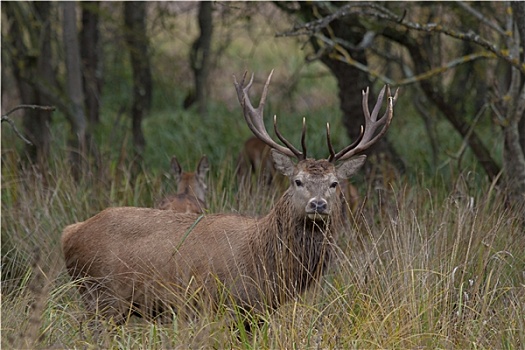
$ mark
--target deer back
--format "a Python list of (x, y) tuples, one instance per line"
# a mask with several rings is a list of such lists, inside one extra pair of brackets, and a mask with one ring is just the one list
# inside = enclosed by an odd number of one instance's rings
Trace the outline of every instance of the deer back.
[(215, 305), (219, 298), (218, 292), (221, 287), (226, 288), (238, 305), (262, 309), (265, 300), (272, 300), (271, 296), (263, 295), (259, 287), (263, 284), (257, 273), (258, 260), (262, 255), (257, 254), (263, 245), (255, 238), (259, 232), (264, 235), (267, 231), (259, 227), (257, 220), (249, 217), (221, 214), (200, 216), (196, 214), (177, 213), (169, 210), (159, 210), (144, 208), (124, 207), (106, 209), (88, 220), (65, 227), (62, 237), (62, 247), (68, 273), (76, 280), (80, 280), (82, 296), (89, 312), (95, 312), (100, 309), (105, 317), (113, 317), (118, 323), (133, 313), (148, 317), (169, 307), (174, 307), (181, 312), (185, 312), (181, 306), (189, 302), (189, 298), (194, 298), (201, 302), (208, 300)]

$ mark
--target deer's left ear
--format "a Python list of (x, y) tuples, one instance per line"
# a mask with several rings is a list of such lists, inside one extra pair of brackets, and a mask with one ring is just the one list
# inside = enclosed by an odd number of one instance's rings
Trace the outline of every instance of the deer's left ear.
[(207, 158), (204, 154), (201, 158), (197, 167), (197, 171), (196, 171), (199, 178), (203, 181), (205, 181), (206, 175), (209, 170), (209, 163)]
[(337, 175), (338, 178), (343, 179), (347, 179), (350, 177), (362, 167), (366, 159), (366, 155), (360, 155), (362, 156), (355, 157), (345, 161), (337, 167), (336, 171)]
[(285, 155), (278, 151), (274, 149), (271, 149), (271, 153), (274, 164), (276, 169), (286, 176), (289, 177), (293, 175), (294, 168), (295, 166), (289, 156)]
[(180, 179), (182, 175), (182, 168), (179, 163), (176, 157), (177, 156), (173, 156), (171, 160), (171, 169), (176, 181), (178, 182)]

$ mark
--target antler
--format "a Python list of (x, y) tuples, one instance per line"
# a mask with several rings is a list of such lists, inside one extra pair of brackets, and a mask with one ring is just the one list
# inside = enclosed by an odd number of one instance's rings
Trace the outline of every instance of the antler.
[(294, 147), (291, 143), (282, 136), (277, 127), (277, 117), (274, 115), (274, 129), (277, 136), (285, 145), (285, 147), (273, 141), (266, 130), (263, 120), (263, 111), (266, 100), (268, 88), (274, 70), (272, 70), (264, 86), (260, 102), (258, 107), (254, 108), (249, 98), (248, 94), (254, 79), (254, 75), (252, 74), (251, 79), (245, 87), (245, 80), (247, 73), (246, 71), (243, 75), (243, 79), (239, 85), (234, 74), (234, 83), (237, 93), (239, 101), (243, 110), (244, 117), (250, 129), (254, 134), (258, 138), (272, 148), (277, 150), (282, 153), (291, 157), (295, 157), (300, 160), (305, 159), (306, 155), (305, 139), (306, 125), (303, 117), (303, 124), (301, 141), (303, 152), (301, 152)]
[[(359, 138), (352, 144), (344, 148), (336, 154), (333, 149), (330, 138), (330, 131), (328, 123), (327, 125), (327, 141), (330, 154), (328, 159), (330, 162), (334, 162), (351, 158), (351, 157), (364, 151), (370, 147), (382, 137), (386, 132), (390, 124), (393, 117), (393, 107), (397, 101), (398, 93), (398, 89), (397, 89), (393, 98), (391, 95), (390, 88), (387, 84), (380, 92), (375, 106), (371, 115), (370, 113), (368, 104), (369, 88), (367, 87), (366, 91), (363, 91), (362, 105), (365, 118), (365, 127), (361, 126), (361, 132)], [(379, 111), (381, 107), (385, 91), (386, 88), (387, 94), (387, 109), (382, 117), (378, 121), (377, 119)], [(384, 125), (380, 132), (373, 136), (381, 125)]]

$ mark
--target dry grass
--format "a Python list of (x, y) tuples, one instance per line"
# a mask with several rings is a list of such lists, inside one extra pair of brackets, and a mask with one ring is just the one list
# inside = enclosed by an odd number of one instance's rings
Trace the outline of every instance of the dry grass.
[[(160, 191), (161, 183), (146, 175), (136, 180), (133, 189), (123, 183), (105, 182), (101, 185), (113, 189), (108, 193), (93, 183), (75, 184), (60, 163), (41, 177), (31, 169), (10, 173), (16, 165), (3, 156), (2, 180), (2, 344), (9, 348), (141, 348), (148, 349), (171, 348), (341, 348), (522, 348), (525, 343), (525, 239), (523, 233), (523, 213), (505, 209), (498, 194), (448, 192), (418, 185), (390, 190), (383, 201), (387, 206), (377, 206), (376, 193), (370, 192), (363, 209), (341, 241), (340, 257), (324, 280), (305, 295), (262, 317), (266, 322), (249, 336), (231, 324), (242, 324), (241, 314), (224, 309), (215, 314), (203, 313), (193, 322), (181, 322), (173, 315), (174, 322), (159, 325), (136, 319), (124, 326), (115, 326), (103, 321), (99, 331), (94, 331), (84, 316), (84, 310), (74, 284), (65, 273), (58, 242), (62, 228), (67, 224), (87, 218), (107, 206), (129, 204), (143, 205), (142, 200)], [(273, 200), (262, 193), (246, 196), (211, 191), (210, 206), (215, 211), (234, 210), (264, 213)], [(229, 176), (212, 178), (212, 187), (225, 189), (232, 186)], [(227, 173), (229, 168), (217, 173)]]

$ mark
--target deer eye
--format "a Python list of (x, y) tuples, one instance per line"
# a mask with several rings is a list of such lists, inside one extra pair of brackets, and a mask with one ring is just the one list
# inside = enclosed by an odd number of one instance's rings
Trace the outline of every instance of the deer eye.
[(338, 182), (332, 182), (330, 186), (330, 188), (336, 188), (338, 186)]
[(303, 182), (300, 180), (296, 179), (295, 181), (295, 185), (299, 187), (302, 187), (303, 186)]

